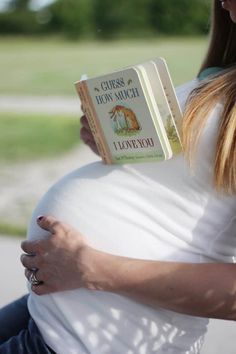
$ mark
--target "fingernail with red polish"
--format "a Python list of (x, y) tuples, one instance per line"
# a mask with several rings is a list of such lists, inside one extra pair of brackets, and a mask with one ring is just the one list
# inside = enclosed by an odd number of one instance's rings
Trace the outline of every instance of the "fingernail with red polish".
[(43, 217), (44, 216), (38, 216), (37, 219), (37, 221), (42, 221)]

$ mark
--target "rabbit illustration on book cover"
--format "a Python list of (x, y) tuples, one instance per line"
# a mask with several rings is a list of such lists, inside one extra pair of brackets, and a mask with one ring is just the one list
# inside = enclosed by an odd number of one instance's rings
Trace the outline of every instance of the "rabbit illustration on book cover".
[(134, 133), (141, 131), (141, 127), (134, 112), (131, 109), (121, 105), (115, 105), (109, 113), (113, 123), (113, 128), (115, 132), (115, 133), (119, 134)]

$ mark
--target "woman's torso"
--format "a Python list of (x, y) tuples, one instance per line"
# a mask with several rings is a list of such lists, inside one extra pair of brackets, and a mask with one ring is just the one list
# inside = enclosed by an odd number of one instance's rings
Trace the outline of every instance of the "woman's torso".
[[(100, 163), (95, 163), (73, 172), (57, 183), (43, 198), (34, 212), (28, 234), (30, 239), (48, 235), (37, 227), (35, 220), (38, 215), (51, 214), (79, 229), (94, 247), (118, 255), (144, 259), (195, 262), (213, 261), (234, 262), (236, 254), (236, 241), (232, 234), (235, 227), (235, 198), (217, 195), (211, 186), (212, 180), (212, 165), (219, 113), (222, 108), (219, 104), (209, 119), (198, 152), (195, 171), (190, 172), (182, 154), (164, 162), (117, 166), (107, 166)], [(29, 309), (47, 344), (60, 354), (96, 354), (108, 354), (198, 353), (207, 324), (207, 320), (183, 315), (160, 309), (154, 309), (115, 294), (80, 289), (39, 297), (32, 294), (29, 301)], [(192, 86), (190, 85), (180, 91), (179, 96), (184, 101)]]

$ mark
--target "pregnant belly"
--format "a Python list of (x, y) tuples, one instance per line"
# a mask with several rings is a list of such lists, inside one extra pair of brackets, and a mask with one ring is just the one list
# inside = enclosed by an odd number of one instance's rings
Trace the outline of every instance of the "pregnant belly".
[[(180, 257), (188, 259), (190, 253), (179, 248), (175, 236), (173, 241), (171, 218), (170, 214), (166, 216), (164, 204), (168, 202), (165, 190), (145, 179), (143, 174), (135, 174), (134, 170), (121, 167), (105, 166), (99, 163), (87, 166), (66, 176), (52, 187), (43, 197), (34, 211), (28, 231), (28, 237), (33, 240), (42, 237), (47, 237), (47, 232), (39, 228), (36, 223), (37, 215), (52, 215), (80, 230), (94, 247), (110, 253), (137, 258), (152, 259), (168, 259)], [(199, 346), (200, 339), (206, 329), (207, 320), (201, 320), (163, 310), (157, 310), (114, 294), (78, 289), (72, 291), (48, 295), (41, 297), (31, 294), (29, 302), (29, 309), (41, 332), (47, 344), (58, 353), (64, 354), (71, 345), (71, 353), (137, 353), (161, 353), (168, 349), (175, 353), (183, 353), (191, 347)], [(178, 340), (184, 336), (186, 340)], [(192, 353), (197, 353), (194, 348)], [(143, 348), (148, 348), (146, 352)]]
[(46, 236), (48, 234), (37, 226), (36, 221), (37, 215), (53, 215), (61, 221), (68, 223), (80, 231), (87, 239), (92, 246), (104, 251), (123, 256), (150, 259), (163, 259), (171, 257), (175, 260), (179, 258), (179, 251), (187, 259), (189, 251), (185, 249), (186, 245), (181, 238), (185, 232), (181, 218), (176, 215), (178, 206), (175, 201), (175, 209), (170, 207), (170, 199), (173, 197), (165, 186), (158, 184), (158, 181), (147, 179), (145, 173), (136, 173), (135, 169), (115, 166), (107, 166), (100, 163), (95, 163), (75, 171), (66, 176), (53, 186), (43, 197), (34, 211), (28, 231), (28, 239), (35, 239)]

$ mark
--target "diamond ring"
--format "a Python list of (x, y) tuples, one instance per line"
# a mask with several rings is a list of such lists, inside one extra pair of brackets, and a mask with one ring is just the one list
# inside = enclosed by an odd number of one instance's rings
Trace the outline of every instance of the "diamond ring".
[(38, 280), (36, 276), (36, 274), (37, 270), (33, 270), (35, 271), (32, 271), (29, 277), (29, 281), (31, 284), (32, 285), (37, 285), (41, 284), (41, 281)]

